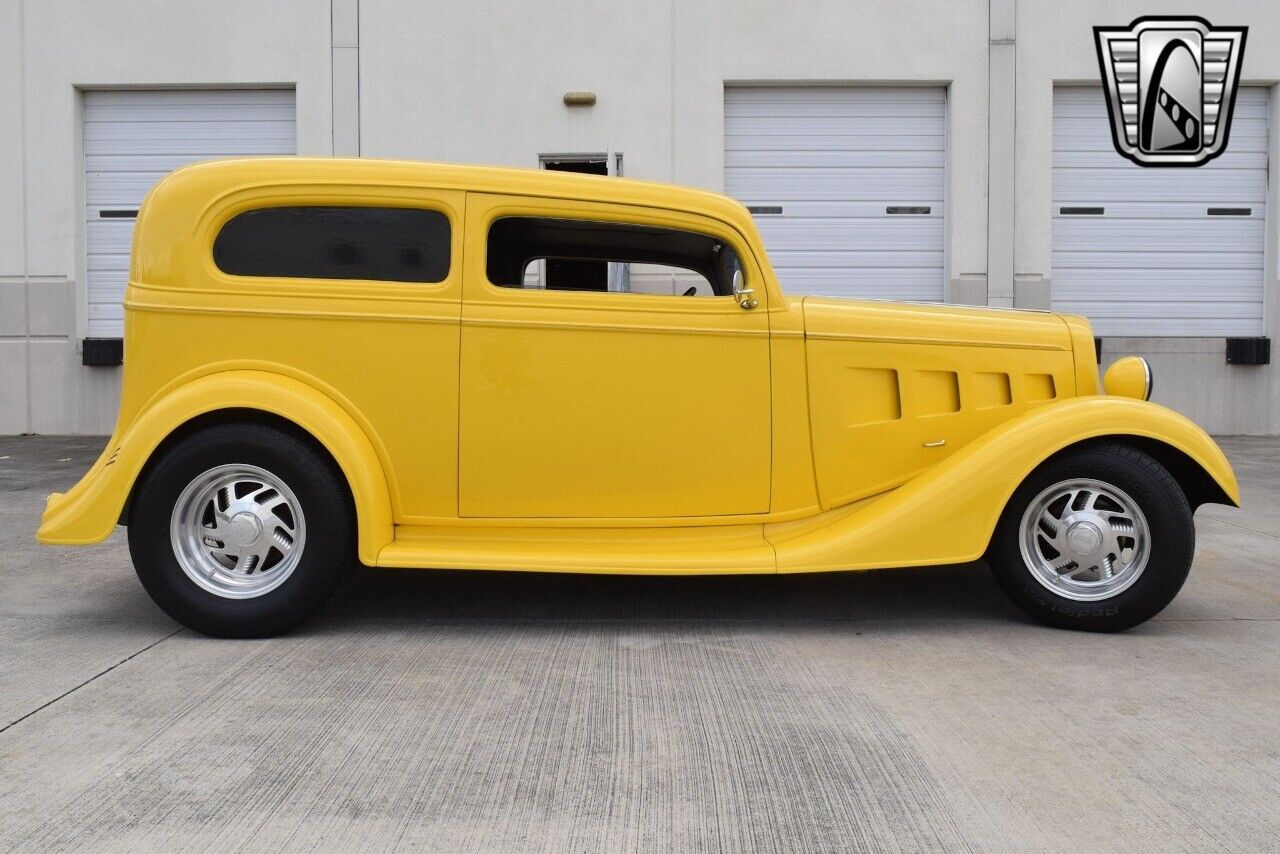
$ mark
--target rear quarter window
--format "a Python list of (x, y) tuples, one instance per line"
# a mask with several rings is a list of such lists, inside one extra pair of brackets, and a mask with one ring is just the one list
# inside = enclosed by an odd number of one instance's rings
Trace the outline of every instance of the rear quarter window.
[(213, 245), (213, 260), (219, 269), (231, 275), (282, 278), (358, 279), (416, 283), (439, 283), (449, 276), (451, 229), (448, 217), (439, 211), (409, 208), (342, 206), (294, 206), (253, 209), (236, 215), (222, 227)]

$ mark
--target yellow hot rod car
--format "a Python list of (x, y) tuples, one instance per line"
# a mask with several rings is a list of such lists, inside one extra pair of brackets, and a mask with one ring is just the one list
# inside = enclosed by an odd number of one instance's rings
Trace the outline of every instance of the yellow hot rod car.
[(138, 215), (125, 300), (125, 362), (119, 421), (102, 457), (72, 490), (50, 497), (37, 538), (53, 545), (97, 542), (124, 523), (136, 572), (159, 606), (187, 626), (218, 636), (257, 636), (283, 631), (312, 613), (355, 559), (373, 566), (648, 574), (793, 573), (969, 562), (985, 556), (1008, 595), (1031, 615), (1056, 626), (1113, 631), (1147, 620), (1177, 595), (1194, 550), (1193, 510), (1203, 502), (1239, 503), (1234, 473), (1214, 441), (1187, 419), (1149, 402), (1151, 371), (1137, 356), (1115, 363), (1100, 386), (1092, 332), (1083, 318), (1046, 313), (785, 296), (780, 290), (748, 210), (719, 194), (629, 180), (541, 171), (339, 159), (256, 159), (199, 164), (176, 171), (153, 189)]

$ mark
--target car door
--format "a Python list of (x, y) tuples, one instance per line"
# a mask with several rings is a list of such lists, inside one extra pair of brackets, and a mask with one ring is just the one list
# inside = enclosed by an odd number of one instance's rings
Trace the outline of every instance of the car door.
[[(759, 267), (739, 235), (728, 226), (708, 218), (616, 205), (472, 193), (468, 195), (460, 360), (459, 505), (462, 517), (610, 520), (735, 516), (768, 512), (770, 481), (770, 389), (768, 319), (765, 305), (745, 310), (733, 294), (683, 296), (683, 280), (655, 285), (648, 267), (621, 263), (655, 259), (642, 246), (624, 259), (590, 234), (599, 230), (605, 243), (638, 240), (645, 245), (705, 247), (707, 237), (736, 254), (747, 284), (759, 280)], [(559, 235), (573, 223), (582, 223), (585, 236), (567, 239), (598, 248), (569, 251)], [(651, 240), (655, 225), (674, 232)]]

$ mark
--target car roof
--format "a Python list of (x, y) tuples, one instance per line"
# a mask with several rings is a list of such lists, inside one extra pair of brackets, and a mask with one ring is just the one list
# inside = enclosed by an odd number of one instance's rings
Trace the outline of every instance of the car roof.
[(248, 192), (261, 199), (278, 189), (283, 198), (307, 186), (330, 198), (342, 199), (349, 194), (356, 200), (365, 192), (372, 196), (407, 187), (545, 197), (572, 201), (618, 203), (712, 217), (735, 229), (749, 242), (759, 242), (755, 227), (747, 208), (723, 195), (684, 187), (628, 179), (545, 170), (357, 158), (299, 157), (259, 157), (199, 162), (173, 171), (153, 188), (140, 209), (134, 230), (130, 280), (160, 287), (197, 286), (187, 267), (205, 252), (206, 236), (192, 242), (197, 232), (207, 236), (213, 210), (228, 208), (236, 197)]
[(187, 199), (207, 193), (210, 199), (229, 189), (281, 182), (335, 181), (340, 183), (403, 184), (437, 188), (638, 204), (713, 214), (737, 224), (751, 216), (741, 204), (720, 194), (681, 186), (623, 178), (539, 169), (362, 158), (312, 157), (256, 157), (198, 162), (177, 170), (157, 185), (150, 201), (159, 202), (172, 193), (187, 193)]

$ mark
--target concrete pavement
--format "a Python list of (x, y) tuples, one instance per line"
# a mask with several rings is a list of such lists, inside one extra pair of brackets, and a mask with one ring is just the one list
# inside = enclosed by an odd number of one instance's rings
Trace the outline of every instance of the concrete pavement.
[(1095, 636), (1039, 628), (1006, 603), (983, 566), (783, 578), (628, 578), (368, 570), (317, 619), (290, 637), (263, 641), (213, 641), (182, 630), (152, 605), (132, 574), (122, 530), (101, 546), (73, 549), (42, 548), (31, 539), (46, 492), (72, 484), (99, 452), (101, 438), (0, 437), (0, 849), (585, 851), (620, 850), (1279, 850), (1280, 841), (1280, 439), (1224, 439), (1245, 491), (1245, 509), (1202, 508), (1196, 564), (1180, 597), (1155, 621), (1123, 635)]

